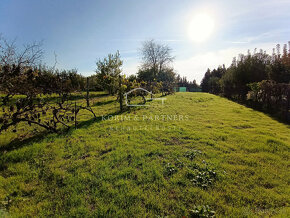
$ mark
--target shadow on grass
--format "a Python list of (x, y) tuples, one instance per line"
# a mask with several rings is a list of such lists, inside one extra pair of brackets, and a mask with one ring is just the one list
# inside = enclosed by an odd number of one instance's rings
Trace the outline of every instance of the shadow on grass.
[[(86, 94), (78, 94), (76, 95), (69, 95), (67, 98), (67, 100), (72, 101), (80, 100), (81, 99), (85, 99)], [(101, 93), (103, 94), (90, 94), (89, 97), (90, 99), (95, 98), (100, 98), (110, 96), (110, 95), (106, 93)], [(61, 98), (58, 96), (54, 96), (52, 97), (47, 97), (46, 100), (50, 102), (56, 102)]]
[[(71, 126), (70, 128), (66, 129), (60, 129), (58, 133), (52, 133), (46, 130), (38, 133), (38, 134), (22, 140), (20, 139), (15, 139), (5, 146), (0, 147), (0, 172), (5, 170), (6, 169), (7, 169), (8, 164), (3, 157), (4, 157), (5, 153), (13, 151), (19, 149), (23, 147), (32, 145), (33, 143), (40, 142), (45, 138), (48, 137), (58, 138), (71, 135), (76, 129), (88, 128), (90, 126), (95, 123), (101, 122), (103, 121), (103, 117), (106, 117), (111, 115), (113, 116), (122, 114), (126, 112), (128, 112), (128, 110), (122, 111), (124, 112), (119, 111), (101, 116), (96, 117), (89, 120), (78, 123), (76, 128), (75, 130), (75, 126)], [(19, 162), (19, 160), (15, 161), (9, 161), (9, 163), (14, 162)], [(52, 135), (52, 134), (56, 134), (57, 135)]]
[[(17, 138), (15, 139), (6, 145), (0, 147), (0, 157), (5, 153), (14, 150), (19, 149), (30, 144), (37, 142), (39, 142), (52, 133), (46, 130), (44, 130), (30, 137), (23, 139), (24, 140)], [(75, 130), (75, 126), (70, 126), (67, 130), (67, 128), (60, 129), (58, 133), (55, 134), (57, 134), (56, 138), (62, 137), (66, 135), (70, 135), (71, 134), (77, 129), (86, 128), (87, 128), (93, 124), (96, 123), (103, 121), (103, 117), (108, 117), (106, 116), (112, 115), (113, 116), (122, 114), (129, 111), (130, 110), (126, 110), (122, 112), (121, 111), (117, 111), (117, 112), (104, 115), (84, 121), (79, 122), (76, 127), (76, 128)]]
[[(83, 128), (87, 128), (93, 124), (95, 123), (99, 123), (99, 122), (103, 121), (103, 117), (107, 117), (111, 115), (113, 116), (122, 114), (128, 111), (122, 111), (124, 112), (118, 111), (113, 113), (112, 113), (96, 117), (97, 118), (93, 118), (89, 120), (80, 122), (81, 123), (77, 124), (77, 127), (75, 128), (79, 129)], [(76, 127), (71, 127), (68, 131), (68, 133), (72, 133), (75, 129), (74, 128)]]
[[(42, 130), (30, 136), (26, 137), (29, 134), (27, 134), (23, 137), (18, 138), (14, 139), (6, 145), (0, 146), (0, 157), (3, 153), (8, 152), (23, 147), (28, 144), (35, 142), (38, 142), (45, 138), (48, 135), (53, 133), (47, 130)], [(89, 120), (85, 121), (81, 121), (77, 126), (77, 128), (81, 128), (84, 126), (86, 126), (95, 122), (99, 122), (102, 120), (102, 116), (98, 116), (100, 117), (93, 118)], [(70, 132), (75, 129), (75, 126), (71, 126), (68, 128), (60, 128), (56, 134), (59, 136), (62, 136)], [(98, 106), (107, 105), (112, 103), (116, 101), (112, 100), (108, 100), (110, 101), (101, 102), (97, 102), (92, 106)], [(105, 94), (99, 94), (95, 96), (101, 96), (105, 97), (109, 95)], [(105, 116), (112, 115), (116, 115), (120, 113), (121, 112), (115, 112), (117, 113), (104, 115)]]
[[(77, 93), (77, 94), (72, 95), (68, 95), (66, 100), (70, 101), (85, 100), (86, 98), (86, 94)], [(45, 97), (41, 97), (46, 101), (44, 102), (56, 103), (60, 101), (61, 99), (61, 97), (59, 96), (43, 96)], [(89, 96), (90, 99), (102, 98), (110, 96), (109, 94), (105, 93), (90, 93)], [(17, 100), (25, 98), (25, 96), (14, 96), (14, 97), (10, 99), (9, 105), (15, 105)]]
[(114, 100), (108, 100), (110, 101), (106, 101), (102, 102), (104, 101), (100, 102), (96, 102), (91, 106), (101, 106), (113, 103), (114, 102), (116, 101)]
[[(256, 104), (252, 102), (244, 100), (237, 100), (229, 98), (223, 97), (229, 100), (244, 106), (250, 109), (264, 113), (267, 116), (278, 122), (288, 125), (290, 124), (290, 121), (289, 112), (283, 113), (283, 111), (278, 111), (272, 108), (266, 108), (259, 104)], [(287, 127), (289, 128), (289, 126)]]
[[(71, 135), (77, 128), (78, 129), (87, 128), (91, 126), (92, 124), (102, 122), (104, 117), (119, 115), (126, 113), (130, 113), (141, 110), (143, 109), (139, 107), (128, 107), (130, 108), (126, 108), (126, 110), (122, 111), (118, 111), (104, 115), (84, 121), (79, 122), (76, 127), (76, 128), (75, 130), (75, 126), (70, 126), (70, 128), (65, 128), (59, 129), (58, 133), (53, 133), (46, 130), (44, 130), (24, 139), (18, 138), (15, 139), (9, 143), (5, 145), (0, 147), (0, 171), (2, 171), (6, 169), (8, 163), (5, 163), (4, 157), (5, 153), (17, 150), (23, 147), (32, 145), (34, 143), (40, 142), (46, 138), (47, 137), (56, 139), (62, 137)], [(105, 102), (100, 102), (103, 104), (108, 104), (113, 102), (115, 101), (109, 101)]]
[[(122, 111), (117, 111), (113, 113), (111, 113), (93, 118), (89, 120), (80, 122), (77, 126), (76, 128), (79, 129), (83, 128), (87, 128), (93, 124), (96, 123), (103, 121), (103, 119), (104, 117), (120, 115), (126, 113), (130, 113), (132, 112), (141, 110), (143, 108), (133, 107), (135, 108), (128, 107), (126, 110)], [(72, 127), (67, 130), (69, 131), (66, 131), (66, 134), (70, 134), (75, 130), (75, 127)], [(112, 102), (114, 102), (113, 100)], [(105, 101), (104, 103), (106, 103)], [(60, 133), (59, 135), (61, 135)]]
[(52, 133), (46, 130), (45, 130), (40, 132), (39, 132), (36, 134), (27, 138), (23, 139), (21, 139), (17, 138), (13, 140), (9, 143), (4, 146), (1, 146), (0, 149), (0, 153), (3, 154), (3, 153), (18, 149), (25, 146), (26, 145), (30, 143), (39, 141), (49, 134), (51, 134)]

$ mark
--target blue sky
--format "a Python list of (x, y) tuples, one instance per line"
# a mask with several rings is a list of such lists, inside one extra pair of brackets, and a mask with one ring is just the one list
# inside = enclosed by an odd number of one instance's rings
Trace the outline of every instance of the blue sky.
[[(159, 42), (167, 44), (172, 48), (175, 61), (173, 65), (178, 73), (191, 80), (195, 79), (199, 82), (207, 68), (217, 67), (223, 63), (229, 65), (233, 57), (242, 52), (246, 53), (248, 49), (261, 48), (265, 49), (271, 53), (271, 49), (278, 43), (284, 44), (290, 40), (290, 0), (258, 0), (230, 1), (226, 0), (212, 1), (172, 0), (78, 0), (0, 0), (0, 32), (7, 39), (12, 40), (16, 38), (19, 46), (29, 42), (43, 40), (45, 53), (44, 62), (49, 65), (54, 65), (54, 51), (57, 55), (57, 68), (64, 69), (75, 68), (84, 75), (90, 75), (94, 73), (96, 60), (116, 51), (119, 50), (124, 61), (123, 72), (128, 75), (136, 73), (140, 62), (139, 50), (143, 40), (154, 39)], [(195, 42), (189, 37), (188, 26), (195, 15), (202, 12), (210, 16), (215, 24), (211, 35), (204, 42)]]

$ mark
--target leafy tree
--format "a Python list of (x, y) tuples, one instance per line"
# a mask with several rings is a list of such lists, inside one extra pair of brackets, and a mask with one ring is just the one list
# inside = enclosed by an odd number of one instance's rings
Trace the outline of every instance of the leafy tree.
[[(277, 45), (276, 47), (277, 53), (276, 55), (274, 50), (271, 60), (271, 64), (268, 70), (269, 77), (270, 79), (280, 83), (288, 83), (290, 80), (290, 52), (287, 51), (287, 44), (285, 44), (283, 48), (283, 54), (281, 58), (279, 53), (280, 45)], [(289, 50), (290, 48), (290, 41), (289, 43)]]
[[(212, 70), (213, 71), (207, 70), (201, 83), (202, 90), (208, 92), (225, 96), (232, 99), (246, 101), (250, 102), (250, 104), (259, 105), (267, 109), (271, 108), (284, 114), (283, 117), (286, 117), (289, 121), (290, 101), (290, 97), (289, 93), (290, 87), (290, 49), (287, 50), (287, 43), (283, 47), (282, 55), (280, 49), (279, 43), (273, 51), (272, 57), (262, 50), (261, 50), (252, 54), (248, 51), (248, 55), (240, 54), (238, 58), (233, 58), (231, 66), (226, 69), (224, 67)], [(289, 44), (289, 49), (290, 47), (290, 41)]]
[(208, 84), (209, 85), (210, 93), (217, 94), (219, 94), (221, 91), (220, 78), (216, 77), (212, 76), (214, 77), (210, 77)]
[(137, 79), (138, 79), (136, 75), (131, 75), (127, 78), (130, 82), (137, 81)]
[(154, 81), (155, 77), (154, 79), (154, 70), (150, 68), (143, 68), (139, 69), (139, 70), (137, 74), (138, 79), (142, 81)]
[(202, 91), (217, 94), (221, 92), (221, 85), (220, 80), (225, 73), (226, 71), (224, 64), (221, 68), (221, 66), (211, 71), (208, 69), (201, 83), (201, 85)]
[(253, 106), (261, 105), (263, 109), (275, 111), (273, 112), (281, 114), (279, 115), (287, 121), (290, 121), (290, 85), (285, 83), (278, 83), (272, 80), (262, 80), (264, 81), (249, 84), (249, 86), (251, 90), (247, 95), (247, 99), (252, 102), (257, 103)]
[(108, 57), (107, 57), (102, 60), (97, 61), (96, 66), (97, 64), (96, 74), (97, 72), (97, 78), (98, 82), (104, 90), (106, 90), (112, 95), (116, 94), (118, 89), (119, 76), (121, 73), (121, 67), (123, 63), (124, 62), (120, 59), (120, 55), (118, 50), (115, 54), (109, 54)]
[(201, 82), (201, 87), (203, 92), (209, 92), (210, 90), (209, 85), (209, 81), (211, 76), (211, 72), (210, 69), (208, 69), (205, 74)]

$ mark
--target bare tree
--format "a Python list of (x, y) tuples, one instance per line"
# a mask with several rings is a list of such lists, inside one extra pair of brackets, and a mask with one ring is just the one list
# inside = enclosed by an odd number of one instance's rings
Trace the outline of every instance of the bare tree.
[(42, 42), (32, 42), (34, 43), (24, 45), (24, 50), (23, 48), (20, 52), (17, 48), (16, 45), (15, 40), (14, 40), (10, 42), (5, 39), (0, 35), (0, 65), (4, 66), (7, 65), (14, 65), (20, 67), (27, 67), (27, 66), (31, 67), (35, 66), (40, 63), (41, 59), (43, 55), (42, 44)]
[(153, 77), (156, 78), (156, 76), (174, 60), (174, 58), (171, 54), (172, 50), (168, 45), (159, 44), (154, 41), (155, 40), (144, 41), (141, 51), (142, 59), (142, 69), (148, 69), (153, 71)]
[(32, 71), (28, 69), (30, 69), (37, 66), (40, 62), (43, 54), (42, 46), (42, 42), (36, 42), (29, 44), (25, 45), (23, 49), (19, 50), (16, 46), (15, 40), (10, 42), (6, 40), (0, 36), (0, 91), (7, 93), (9, 95), (13, 95), (17, 93), (21, 93), (29, 88), (23, 83), (30, 80), (33, 76)]

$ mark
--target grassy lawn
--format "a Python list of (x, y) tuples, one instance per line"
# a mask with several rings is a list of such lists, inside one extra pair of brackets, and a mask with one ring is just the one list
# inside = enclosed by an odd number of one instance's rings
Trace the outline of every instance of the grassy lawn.
[[(266, 115), (220, 97), (204, 93), (177, 93), (168, 97), (163, 106), (159, 101), (149, 102), (150, 107), (143, 107), (118, 115), (118, 106), (113, 97), (104, 96), (95, 100), (93, 109), (100, 118), (94, 121), (91, 114), (84, 112), (79, 116), (80, 122), (78, 129), (72, 129), (68, 132), (60, 134), (33, 133), (29, 127), (23, 125), (18, 133), (6, 132), (0, 136), (0, 216), (69, 216), (82, 217), (86, 216), (115, 217), (173, 217), (192, 216), (203, 206), (208, 205), (209, 210), (215, 211), (216, 216), (249, 217), (272, 216), (285, 217), (289, 216), (289, 160), (290, 130), (288, 125), (279, 122)], [(22, 137), (25, 141), (19, 141)]]

